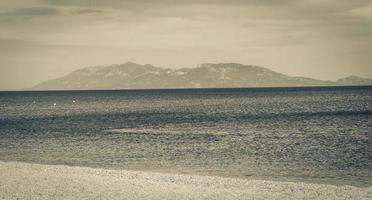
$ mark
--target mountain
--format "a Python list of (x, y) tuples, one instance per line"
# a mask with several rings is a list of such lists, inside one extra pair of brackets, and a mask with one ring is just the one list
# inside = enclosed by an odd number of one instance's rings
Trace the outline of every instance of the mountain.
[(350, 76), (348, 77), (342, 78), (337, 80), (336, 83), (339, 85), (372, 85), (372, 79), (369, 79), (356, 76)]
[(159, 88), (218, 88), (241, 87), (275, 87), (298, 86), (317, 86), (338, 85), (371, 84), (370, 79), (365, 79), (358, 77), (348, 77), (335, 82), (329, 81), (325, 81), (303, 77), (293, 77), (270, 70), (266, 68), (252, 65), (246, 65), (235, 63), (222, 63), (214, 64), (208, 63), (199, 65), (195, 68), (184, 68), (175, 70), (152, 66), (153, 65), (142, 65), (130, 62), (121, 64), (104, 67), (100, 66), (96, 67), (89, 67), (77, 70), (63, 77), (44, 82), (35, 86), (31, 89), (39, 90), (80, 89), (136, 89)]

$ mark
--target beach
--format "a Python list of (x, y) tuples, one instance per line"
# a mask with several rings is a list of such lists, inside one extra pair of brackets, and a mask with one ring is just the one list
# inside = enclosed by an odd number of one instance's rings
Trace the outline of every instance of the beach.
[(261, 180), (250, 180), (205, 176), (169, 174), (147, 172), (119, 170), (112, 170), (82, 167), (73, 167), (61, 165), (49, 165), (33, 164), (17, 162), (0, 162), (0, 199), (371, 199), (372, 195), (372, 187), (359, 187), (344, 185), (332, 185), (312, 183), (294, 182), (285, 182)]

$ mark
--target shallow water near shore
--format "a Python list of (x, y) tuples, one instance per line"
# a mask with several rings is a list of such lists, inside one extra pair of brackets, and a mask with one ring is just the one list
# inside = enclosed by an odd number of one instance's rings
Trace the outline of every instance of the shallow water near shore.
[(371, 185), (372, 175), (372, 132), (372, 87), (316, 87), (312, 88), (282, 88), (153, 90), (69, 91), (29, 92), (0, 92), (0, 160), (103, 168), (192, 174), (246, 178), (311, 181), (359, 185)]

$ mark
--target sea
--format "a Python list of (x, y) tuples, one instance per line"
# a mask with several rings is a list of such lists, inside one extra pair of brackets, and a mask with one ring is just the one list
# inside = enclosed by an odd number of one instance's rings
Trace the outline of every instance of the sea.
[(372, 86), (351, 86), (349, 87), (321, 87), (194, 89), (124, 90), (54, 91), (16, 91), (0, 92), (0, 161), (8, 161), (113, 169), (228, 177), (247, 179), (261, 179), (345, 184), (363, 186), (372, 184)]

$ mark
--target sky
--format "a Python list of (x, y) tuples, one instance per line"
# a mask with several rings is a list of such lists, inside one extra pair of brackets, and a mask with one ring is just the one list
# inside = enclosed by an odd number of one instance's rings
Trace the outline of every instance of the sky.
[(353, 75), (372, 78), (372, 0), (366, 0), (18, 0), (0, 0), (0, 90), (16, 90), (29, 87), (46, 80), (62, 76), (82, 67), (124, 63), (128, 61), (175, 69), (196, 66), (200, 63), (212, 63), (231, 62), (263, 66), (275, 71), (294, 76), (303, 76), (326, 80), (335, 80), (342, 77)]

